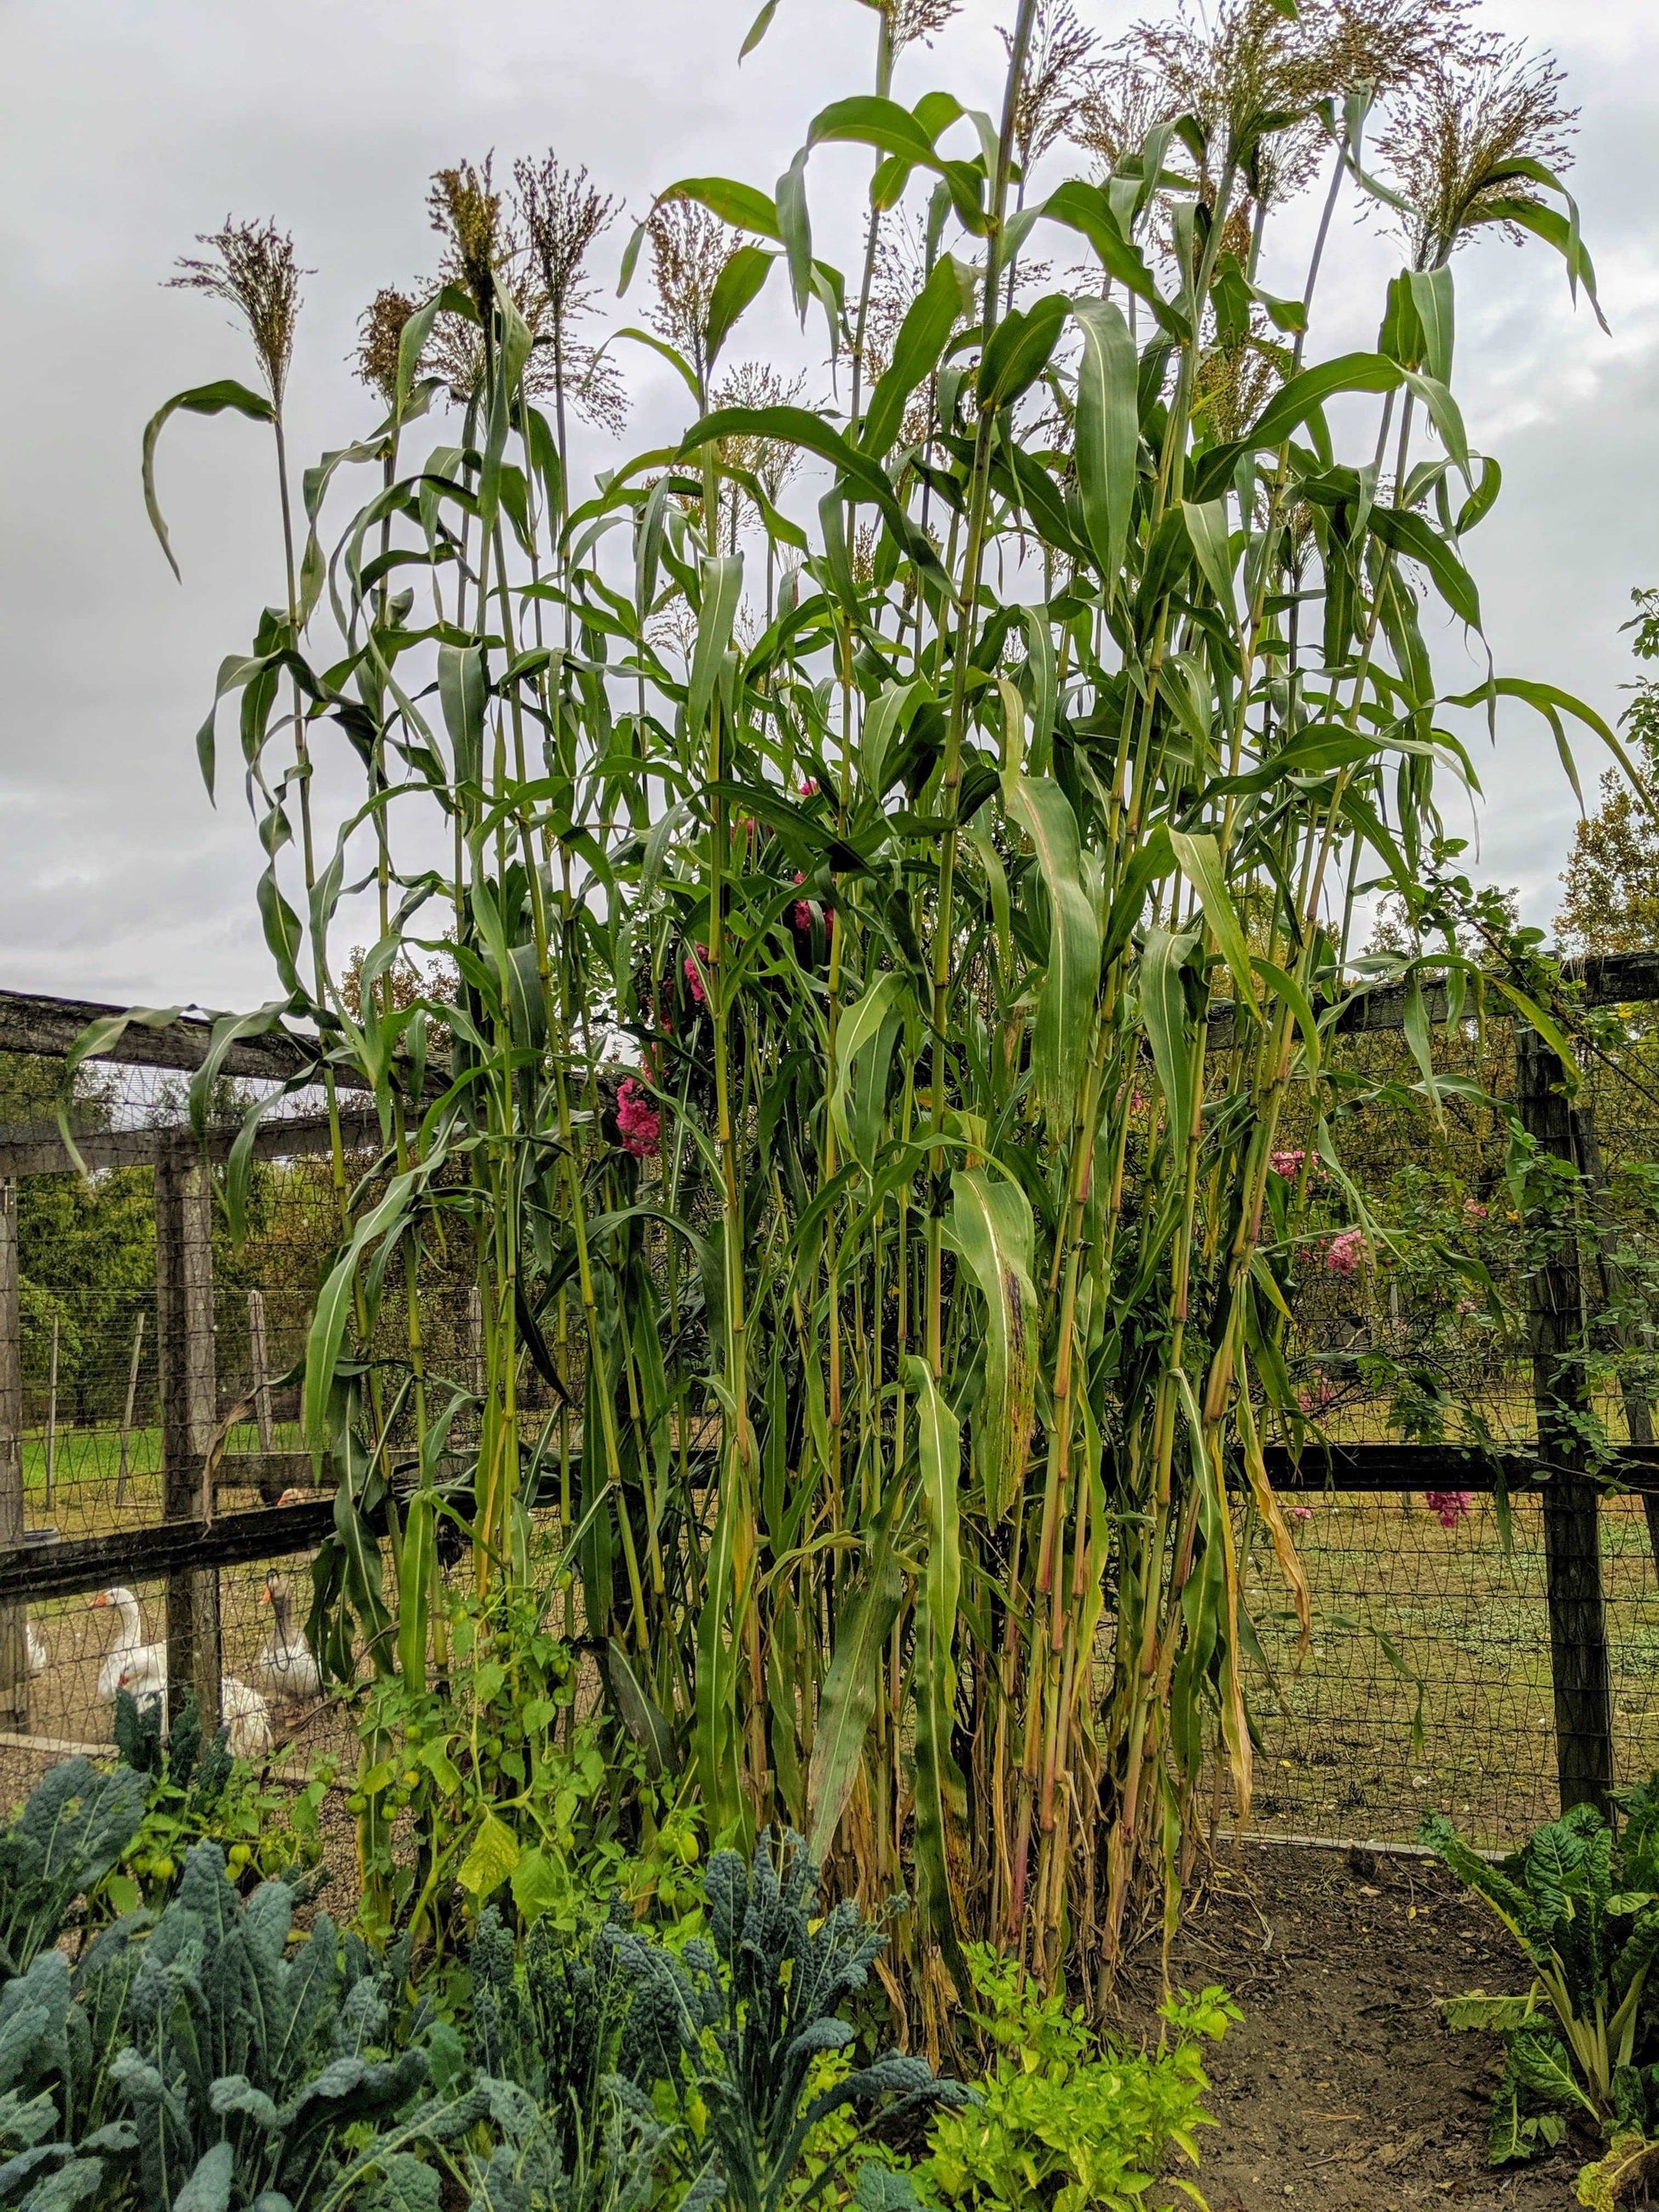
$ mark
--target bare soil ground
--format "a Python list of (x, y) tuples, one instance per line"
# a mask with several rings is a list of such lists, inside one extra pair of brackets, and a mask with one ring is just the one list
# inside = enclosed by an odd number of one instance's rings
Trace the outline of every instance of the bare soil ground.
[[(1574, 2176), (1592, 2147), (1567, 2145), (1552, 2159), (1522, 2169), (1492, 2169), (1486, 2162), (1487, 2105), (1501, 2055), (1494, 2039), (1447, 2030), (1435, 2001), (1463, 1990), (1523, 1990), (1527, 1969), (1504, 1930), (1435, 1863), (1411, 1857), (1255, 1843), (1224, 1845), (1200, 1896), (1184, 1916), (1173, 1950), (1170, 1977), (1179, 1985), (1224, 1984), (1247, 2014), (1212, 2056), (1211, 2108), (1219, 2125), (1206, 2135), (1199, 2183), (1212, 2212), (1280, 2212), (1289, 2205), (1330, 2212), (1405, 2212), (1449, 2204), (1490, 2212), (1566, 2212), (1575, 2201)], [(1131, 2022), (1143, 2024), (1158, 1995), (1156, 1946), (1134, 1960), (1126, 1996)]]

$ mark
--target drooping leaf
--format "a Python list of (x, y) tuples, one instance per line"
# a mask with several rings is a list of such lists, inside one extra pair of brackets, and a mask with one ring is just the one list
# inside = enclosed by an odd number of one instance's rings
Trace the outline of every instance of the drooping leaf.
[(973, 1425), (975, 1452), (984, 1480), (987, 1513), (994, 1522), (1004, 1520), (1020, 1496), (1034, 1415), (1041, 1314), (1032, 1279), (1034, 1227), (1030, 1200), (1017, 1182), (982, 1169), (962, 1169), (951, 1176), (952, 1207), (946, 1224), (947, 1237), (969, 1271), (986, 1306), (986, 1385)]
[(822, 1692), (808, 1774), (809, 1849), (819, 1862), (830, 1848), (854, 1784), (877, 1703), (883, 1693), (882, 1657), (902, 1600), (903, 1583), (893, 1546), (893, 1521), (898, 1495), (892, 1492), (868, 1535), (864, 1577), (842, 1615)]
[(1030, 837), (1049, 905), (1048, 964), (1039, 992), (1031, 1053), (1034, 1087), (1040, 1109), (1056, 1129), (1067, 1127), (1076, 1110), (1082, 1067), (1087, 1057), (1100, 973), (1101, 933), (1097, 911), (1084, 877), (1075, 813), (1062, 788), (1049, 777), (1019, 776), (1005, 784), (1005, 801), (1009, 815)]

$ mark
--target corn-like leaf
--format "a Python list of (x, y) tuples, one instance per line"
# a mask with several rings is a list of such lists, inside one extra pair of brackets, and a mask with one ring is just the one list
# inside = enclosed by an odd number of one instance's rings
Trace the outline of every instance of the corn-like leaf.
[(143, 439), (142, 471), (146, 511), (162, 550), (176, 577), (180, 574), (156, 496), (154, 471), (155, 450), (161, 430), (174, 412), (182, 411), (210, 416), (231, 410), (255, 421), (271, 422), (276, 418), (270, 399), (229, 379), (177, 393), (159, 409), (146, 426)]
[(1165, 1099), (1170, 1130), (1177, 1145), (1184, 1143), (1193, 1117), (1195, 1045), (1180, 974), (1195, 945), (1194, 935), (1157, 928), (1148, 931), (1136, 974), (1140, 1017), (1151, 1046), (1156, 1073)]
[(986, 1308), (986, 1383), (974, 1425), (975, 1451), (984, 1486), (986, 1511), (994, 1522), (1005, 1519), (1021, 1495), (1035, 1407), (1041, 1312), (1032, 1279), (1034, 1229), (1030, 1201), (1018, 1182), (981, 1169), (965, 1169), (951, 1175), (952, 1208), (946, 1223), (947, 1237), (972, 1275)]
[(1121, 311), (1111, 301), (1087, 301), (1073, 304), (1084, 348), (1078, 372), (1076, 436), (1078, 482), (1089, 542), (1108, 588), (1114, 589), (1122, 567), (1135, 489), (1139, 439), (1137, 385), (1139, 365), (1134, 343)]
[(1198, 893), (1207, 923), (1229, 967), (1242, 1004), (1255, 1012), (1255, 988), (1250, 958), (1242, 926), (1227, 888), (1225, 868), (1215, 838), (1207, 833), (1187, 834), (1171, 829), (1169, 841), (1182, 872)]
[(1078, 1087), (1088, 1049), (1100, 974), (1101, 933), (1096, 908), (1085, 880), (1075, 814), (1060, 786), (1048, 778), (1024, 776), (1011, 779), (1005, 787), (1005, 801), (1009, 815), (1031, 839), (1049, 905), (1048, 963), (1039, 993), (1031, 1048), (1034, 1088), (1041, 1110), (1056, 1130), (1067, 1126), (1076, 1111)]
[(960, 263), (948, 254), (942, 257), (904, 315), (893, 345), (891, 359), (872, 392), (860, 435), (862, 449), (878, 459), (885, 455), (898, 435), (911, 394), (934, 372), (947, 339), (972, 304), (971, 278)]
[(730, 644), (733, 623), (742, 590), (743, 566), (740, 556), (714, 557), (705, 562), (702, 569), (702, 596), (686, 704), (686, 736), (689, 742), (699, 736), (706, 722), (724, 659)]
[(903, 1578), (894, 1550), (894, 1524), (899, 1493), (892, 1491), (867, 1535), (866, 1574), (842, 1613), (820, 1698), (807, 1782), (808, 1844), (812, 1858), (820, 1863), (830, 1848), (854, 1787), (876, 1705), (883, 1692), (882, 1657), (903, 1599)]

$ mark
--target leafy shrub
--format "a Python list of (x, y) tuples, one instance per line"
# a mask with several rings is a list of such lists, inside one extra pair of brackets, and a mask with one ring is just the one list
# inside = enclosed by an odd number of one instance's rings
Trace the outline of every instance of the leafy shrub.
[[(465, 1936), (482, 1907), (507, 1896), (525, 1923), (548, 1917), (573, 1938), (613, 1894), (684, 1914), (695, 1902), (690, 1874), (699, 1856), (696, 1820), (637, 1741), (613, 1723), (593, 1717), (573, 1723), (572, 1647), (544, 1626), (543, 1604), (532, 1591), (507, 1590), (484, 1600), (457, 1593), (446, 1595), (445, 1633), (457, 1664), (450, 1680), (416, 1687), (401, 1675), (380, 1678), (368, 1687), (361, 1728), (364, 1761), (347, 1806), (358, 1820), (365, 1875), (364, 1923), (384, 1936), (404, 1927), (440, 1946)], [(414, 1848), (393, 1851), (392, 1832), (406, 1824)]]
[[(998, 2054), (976, 2104), (939, 2115), (930, 2134), (931, 2155), (918, 2177), (925, 2197), (964, 2212), (1137, 2212), (1174, 2148), (1198, 2164), (1197, 2128), (1213, 2124), (1202, 2102), (1208, 2087), (1200, 2055), (1205, 2039), (1218, 2040), (1241, 2013), (1219, 1989), (1176, 1995), (1162, 2009), (1171, 2034), (1153, 2051), (1122, 2048), (1097, 2038), (1082, 2009), (1068, 2010), (1063, 1997), (1044, 1995), (1018, 1965), (979, 1945), (968, 1956), (983, 2010), (972, 2015)], [(1173, 2176), (1174, 2185), (1202, 2203), (1185, 2179)]]
[(146, 1799), (141, 1778), (124, 1768), (102, 1775), (82, 1756), (55, 1767), (39, 1783), (21, 1814), (0, 1835), (0, 1980), (24, 1973), (40, 1954), (58, 1941), (71, 1902), (102, 1881), (138, 1828)]
[(1650, 2133), (1659, 2104), (1659, 2039), (1643, 2001), (1650, 1969), (1659, 1949), (1659, 1778), (1625, 1796), (1625, 1832), (1616, 1836), (1597, 1809), (1585, 1804), (1538, 1828), (1519, 1851), (1494, 1866), (1471, 1850), (1442, 1815), (1425, 1820), (1422, 1838), (1509, 1929), (1534, 1970), (1531, 1987), (1516, 1996), (1473, 1992), (1443, 2001), (1442, 2011), (1450, 2026), (1492, 2031), (1504, 2042), (1506, 2062), (1494, 2095), (1488, 2150), (1494, 2165), (1524, 2158), (1563, 2139), (1566, 2114), (1577, 2112), (1601, 2132)]

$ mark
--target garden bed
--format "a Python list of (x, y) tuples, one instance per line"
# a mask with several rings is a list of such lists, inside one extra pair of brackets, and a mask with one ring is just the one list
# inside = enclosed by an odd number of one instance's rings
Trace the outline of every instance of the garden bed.
[[(1527, 2168), (1494, 2169), (1486, 2163), (1487, 2106), (1500, 2055), (1493, 2038), (1447, 2030), (1435, 2008), (1439, 1997), (1470, 1989), (1524, 1990), (1528, 1970), (1501, 1927), (1438, 1863), (1410, 1856), (1254, 1843), (1222, 1846), (1204, 1889), (1184, 1916), (1172, 1953), (1171, 1978), (1191, 1987), (1218, 1981), (1239, 2000), (1246, 2017), (1209, 2061), (1217, 2130), (1206, 2135), (1200, 2183), (1212, 2212), (1261, 2212), (1294, 2203), (1327, 2212), (1404, 2212), (1448, 2203), (1510, 2212), (1560, 2212), (1574, 2202), (1574, 2176), (1584, 2158), (1570, 2148)], [(1133, 2024), (1139, 2027), (1158, 1994), (1156, 1942), (1133, 1961), (1127, 1990)]]

